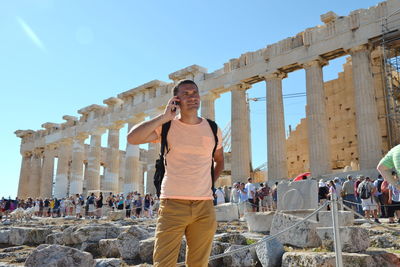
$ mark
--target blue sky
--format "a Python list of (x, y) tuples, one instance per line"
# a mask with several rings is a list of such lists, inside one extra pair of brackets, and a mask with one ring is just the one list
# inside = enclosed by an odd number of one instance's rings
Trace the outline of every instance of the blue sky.
[[(126, 1), (106, 1), (102, 0), (74, 1), (36, 0), (14, 1), (0, 0), (0, 88), (3, 99), (0, 109), (2, 115), (0, 136), (2, 150), (0, 154), (0, 196), (16, 196), (21, 160), (19, 152), (20, 140), (12, 133), (18, 129), (40, 129), (42, 123), (49, 122), (61, 123), (63, 114), (78, 116), (76, 110), (92, 104), (102, 104), (103, 100), (152, 80), (157, 79), (169, 82), (168, 74), (193, 64), (197, 64), (206, 68), (211, 72), (222, 67), (224, 63), (248, 51), (253, 51), (298, 33), (309, 27), (321, 24), (320, 15), (331, 10), (340, 15), (347, 15), (353, 10), (376, 5), (379, 1), (374, 0), (332, 1), (311, 0), (305, 1), (286, 0), (276, 1), (240, 1), (236, 0), (204, 1)], [(266, 125), (265, 102), (251, 102), (251, 117), (253, 166), (256, 167), (266, 161)], [(294, 127), (304, 115), (305, 98), (285, 99), (285, 124)], [(301, 70), (290, 74), (283, 82), (283, 93), (305, 92), (305, 73)], [(230, 120), (230, 94), (224, 94), (216, 102), (216, 119), (222, 129)], [(331, 61), (324, 71), (324, 81), (336, 78), (345, 58)], [(265, 83), (259, 83), (249, 90), (249, 97), (265, 97)], [(125, 148), (124, 136), (126, 129), (122, 129), (121, 148)], [(106, 134), (101, 141), (106, 142)]]

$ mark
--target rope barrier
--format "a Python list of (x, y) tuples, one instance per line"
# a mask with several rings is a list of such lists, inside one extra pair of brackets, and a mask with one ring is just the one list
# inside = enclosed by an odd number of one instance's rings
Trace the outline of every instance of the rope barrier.
[[(375, 204), (379, 204), (380, 206), (387, 207), (391, 207), (400, 206), (400, 204), (393, 204), (383, 205), (379, 203), (375, 203), (377, 202), (374, 199)], [(350, 203), (350, 204), (362, 206), (362, 203), (354, 202), (346, 200), (341, 200), (344, 202)]]
[(394, 229), (385, 225), (381, 224), (375, 222), (369, 218), (366, 217), (355, 211), (349, 207), (347, 205), (343, 204), (344, 208), (349, 211), (350, 211), (359, 217), (367, 220), (369, 223), (374, 224), (376, 225), (392, 231), (400, 233), (400, 230)]
[[(273, 235), (267, 236), (261, 239), (255, 243), (224, 253), (216, 255), (210, 257), (209, 260), (210, 261), (228, 256), (235, 254), (239, 252), (247, 250), (253, 248), (257, 246), (263, 242), (267, 242), (273, 239), (287, 231), (299, 225), (304, 222), (310, 218), (329, 204), (330, 202), (328, 201), (314, 211), (310, 214), (305, 217), (300, 221), (297, 222), (291, 226)], [(185, 266), (185, 262), (181, 262), (176, 265), (178, 266)]]

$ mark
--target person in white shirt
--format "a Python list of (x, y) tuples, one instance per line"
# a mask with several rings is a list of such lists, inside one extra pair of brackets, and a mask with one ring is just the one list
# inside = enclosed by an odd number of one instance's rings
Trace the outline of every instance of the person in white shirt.
[(256, 188), (254, 184), (252, 184), (252, 178), (250, 177), (246, 180), (248, 180), (248, 182), (245, 186), (245, 188), (247, 191), (248, 197), (248, 201), (251, 206), (251, 210), (254, 212), (256, 212), (257, 208), (256, 203)]
[(225, 203), (225, 195), (221, 187), (219, 187), (216, 191), (215, 193), (217, 197), (217, 205)]
[(240, 197), (240, 190), (239, 188), (240, 184), (236, 182), (237, 183), (234, 183), (232, 188), (231, 191), (230, 202), (233, 203), (239, 203)]

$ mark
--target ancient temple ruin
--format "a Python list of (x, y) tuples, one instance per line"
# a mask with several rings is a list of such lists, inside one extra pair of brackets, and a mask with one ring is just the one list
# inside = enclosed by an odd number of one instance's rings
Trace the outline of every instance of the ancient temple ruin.
[[(159, 146), (151, 143), (147, 151), (128, 144), (125, 151), (119, 151), (119, 136), (124, 125), (133, 125), (161, 113), (170, 97), (175, 81), (186, 78), (193, 79), (199, 87), (202, 100), (201, 116), (215, 120), (214, 102), (222, 93), (231, 92), (231, 150), (230, 161), (232, 182), (241, 181), (250, 175), (251, 152), (250, 147), (249, 118), (245, 92), (255, 83), (266, 82), (267, 108), (268, 177), (274, 179), (288, 179), (291, 157), (288, 152), (285, 130), (282, 94), (282, 81), (288, 73), (304, 68), (306, 75), (307, 107), (306, 111), (307, 129), (307, 166), (314, 177), (330, 173), (335, 166), (332, 160), (332, 151), (337, 149), (329, 134), (327, 105), (322, 68), (335, 58), (348, 55), (351, 61), (352, 83), (354, 94), (352, 106), (354, 111), (356, 147), (351, 148), (357, 151), (356, 164), (361, 170), (374, 169), (382, 155), (394, 142), (385, 137), (385, 133), (398, 131), (398, 125), (381, 118), (378, 109), (383, 105), (396, 103), (396, 95), (391, 94), (392, 99), (387, 98), (386, 70), (382, 75), (381, 99), (376, 98), (375, 74), (372, 67), (372, 53), (385, 58), (385, 51), (382, 40), (385, 36), (393, 39), (392, 46), (399, 47), (400, 14), (393, 12), (400, 9), (400, 1), (389, 0), (367, 9), (355, 10), (347, 16), (339, 16), (332, 12), (321, 15), (322, 25), (307, 29), (300, 33), (255, 51), (245, 53), (223, 64), (222, 68), (210, 73), (204, 67), (193, 65), (170, 74), (171, 83), (154, 80), (104, 100), (102, 105), (94, 104), (79, 110), (79, 117), (65, 115), (63, 123), (44, 123), (41, 130), (17, 130), (16, 135), (21, 138), (21, 150), (22, 160), (18, 192), (18, 197), (57, 197), (90, 192), (120, 192), (143, 191), (144, 185), (143, 172), (148, 171), (147, 176), (151, 178)], [(101, 147), (101, 136), (108, 132), (107, 147)], [(147, 192), (154, 192), (151, 179), (147, 179)], [(100, 177), (100, 165), (105, 167), (105, 175)], [(59, 159), (54, 173), (55, 158)], [(393, 85), (396, 75), (388, 82)], [(90, 145), (84, 144), (90, 137)], [(387, 107), (383, 115), (388, 116)]]

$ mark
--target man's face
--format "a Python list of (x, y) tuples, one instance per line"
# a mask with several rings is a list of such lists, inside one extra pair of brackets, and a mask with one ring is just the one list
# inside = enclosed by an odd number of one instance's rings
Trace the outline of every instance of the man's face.
[(198, 90), (195, 84), (183, 84), (179, 86), (178, 94), (177, 95), (180, 101), (179, 103), (180, 109), (184, 111), (187, 110), (194, 110), (192, 109), (198, 110), (200, 106), (200, 98)]

